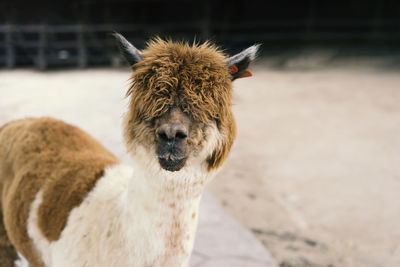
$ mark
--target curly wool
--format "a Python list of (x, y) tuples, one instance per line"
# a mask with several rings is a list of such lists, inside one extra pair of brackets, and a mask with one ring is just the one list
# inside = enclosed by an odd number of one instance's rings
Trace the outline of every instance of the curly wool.
[(141, 115), (143, 119), (148, 120), (161, 115), (168, 110), (168, 108), (175, 105), (181, 107), (183, 111), (192, 115), (196, 121), (208, 122), (212, 119), (219, 119), (225, 115), (230, 108), (231, 104), (231, 82), (223, 54), (214, 46), (208, 43), (190, 46), (188, 43), (175, 43), (171, 41), (166, 41), (158, 38), (148, 43), (148, 48), (143, 53), (144, 59), (134, 66), (135, 70), (132, 76), (132, 84), (127, 94), (132, 96), (131, 101), (131, 107)]

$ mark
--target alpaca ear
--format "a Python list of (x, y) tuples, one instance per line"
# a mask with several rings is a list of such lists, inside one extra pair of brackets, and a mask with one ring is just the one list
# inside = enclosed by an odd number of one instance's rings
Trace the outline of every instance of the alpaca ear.
[(120, 34), (118, 33), (113, 33), (114, 37), (117, 39), (117, 43), (121, 53), (127, 61), (131, 67), (135, 64), (142, 60), (143, 56), (142, 57), (142, 52), (135, 47)]
[(229, 70), (232, 76), (232, 80), (239, 78), (251, 77), (252, 73), (248, 70), (249, 65), (255, 58), (258, 50), (261, 44), (257, 44), (252, 46), (237, 54), (233, 56), (228, 58), (226, 62), (229, 68)]

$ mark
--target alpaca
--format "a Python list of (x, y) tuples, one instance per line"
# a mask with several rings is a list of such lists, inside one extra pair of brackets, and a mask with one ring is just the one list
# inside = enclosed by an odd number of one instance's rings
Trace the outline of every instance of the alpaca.
[(116, 33), (116, 38), (121, 52), (132, 68), (131, 85), (127, 92), (130, 101), (123, 125), (126, 146), (133, 159), (133, 166), (122, 165), (116, 157), (90, 136), (78, 128), (62, 121), (51, 118), (27, 118), (7, 123), (0, 128), (0, 267), (11, 267), (18, 258), (18, 254), (29, 262), (29, 267), (133, 267), (168, 267), (187, 266), (193, 246), (197, 224), (199, 202), (205, 186), (215, 175), (228, 155), (235, 138), (236, 128), (231, 108), (232, 90), (232, 81), (238, 78), (251, 76), (248, 66), (255, 56), (259, 45), (252, 46), (238, 54), (228, 58), (214, 45), (208, 42), (201, 44), (178, 43), (158, 38), (151, 40), (143, 51), (138, 50), (121, 35)]

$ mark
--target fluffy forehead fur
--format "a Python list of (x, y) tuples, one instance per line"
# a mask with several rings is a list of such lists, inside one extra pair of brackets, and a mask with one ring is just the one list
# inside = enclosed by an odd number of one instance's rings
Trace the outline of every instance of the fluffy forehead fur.
[(143, 53), (143, 59), (133, 66), (132, 83), (127, 93), (130, 98), (130, 109), (125, 136), (128, 142), (140, 136), (139, 132), (146, 132), (151, 124), (142, 125), (146, 122), (150, 122), (166, 113), (173, 107), (177, 107), (190, 116), (193, 122), (207, 124), (215, 122), (224, 138), (223, 143), (208, 157), (209, 170), (220, 166), (228, 153), (235, 137), (235, 124), (231, 110), (232, 87), (231, 78), (226, 61), (225, 55), (216, 47), (209, 43), (199, 44), (178, 43), (157, 38), (149, 42)]
[(156, 39), (148, 43), (148, 47), (143, 52), (143, 59), (134, 66), (135, 70), (132, 76), (132, 85), (128, 92), (131, 96), (132, 106), (143, 119), (151, 119), (160, 115), (167, 111), (170, 106), (178, 106), (193, 117), (195, 121), (208, 122), (212, 119), (221, 119), (227, 113), (230, 108), (231, 102), (231, 81), (224, 55), (214, 46), (208, 43), (200, 45), (195, 44), (191, 46), (186, 43), (175, 43), (171, 41), (164, 41), (161, 39)]

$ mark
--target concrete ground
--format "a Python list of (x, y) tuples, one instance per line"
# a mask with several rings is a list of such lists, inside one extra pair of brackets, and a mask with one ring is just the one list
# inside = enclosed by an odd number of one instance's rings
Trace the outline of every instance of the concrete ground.
[(200, 216), (195, 245), (190, 264), (191, 267), (278, 267), (277, 263), (266, 249), (253, 235), (248, 229), (243, 227), (238, 221), (226, 213), (210, 193), (206, 192), (203, 197), (200, 208)]
[(219, 177), (210, 185), (210, 189), (227, 211), (253, 232), (263, 243), (282, 266), (301, 267), (315, 266), (382, 267), (400, 266), (400, 72), (398, 56), (333, 60), (330, 53), (316, 54), (311, 53), (285, 58), (268, 58), (261, 60), (253, 70), (254, 78), (238, 80), (235, 84), (235, 103), (234, 110), (238, 123), (238, 137), (229, 159)]
[[(129, 71), (103, 70), (69, 71), (59, 71), (44, 73), (27, 70), (5, 71), (0, 72), (0, 125), (10, 120), (22, 118), (28, 116), (50, 116), (61, 119), (78, 126), (91, 134), (126, 163), (129, 164), (130, 158), (126, 153), (121, 138), (121, 116), (126, 109), (127, 101), (123, 97), (128, 85)], [(201, 203), (198, 231), (194, 250), (191, 260), (191, 267), (219, 267), (223, 266), (236, 267), (276, 267), (277, 265), (269, 253), (247, 228), (245, 228), (223, 210), (214, 198), (206, 192)], [(26, 262), (21, 264), (26, 267)]]

